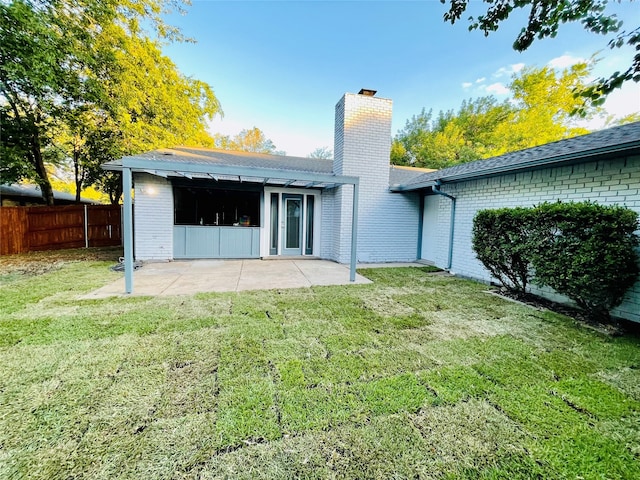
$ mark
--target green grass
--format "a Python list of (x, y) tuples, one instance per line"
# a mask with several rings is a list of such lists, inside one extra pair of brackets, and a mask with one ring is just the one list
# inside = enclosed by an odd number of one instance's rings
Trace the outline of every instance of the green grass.
[(636, 336), (609, 338), (560, 315), (534, 310), (484, 293), (485, 286), (415, 268), (362, 270), (374, 284), (156, 298), (142, 297), (81, 301), (76, 297), (117, 278), (104, 261), (68, 263), (41, 275), (3, 275), (0, 292), (0, 478), (204, 478), (467, 478), (494, 479), (563, 478), (640, 478), (640, 339)]

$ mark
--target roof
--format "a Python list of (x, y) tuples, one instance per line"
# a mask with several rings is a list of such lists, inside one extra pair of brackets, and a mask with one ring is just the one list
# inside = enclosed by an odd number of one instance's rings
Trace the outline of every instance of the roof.
[[(169, 149), (161, 149), (121, 159), (104, 165), (107, 170), (121, 170), (124, 166), (162, 176), (186, 176), (190, 178), (215, 178), (216, 180), (255, 181), (281, 186), (326, 188), (338, 184), (358, 182), (356, 177), (337, 176), (333, 172), (333, 160), (254, 153), (182, 146)], [(390, 184), (405, 182), (432, 170), (409, 167), (390, 166)]]
[[(43, 200), (41, 188), (37, 185), (25, 184), (0, 184), (0, 196), (27, 198)], [(54, 190), (53, 192), (54, 200), (66, 202), (75, 203), (76, 199), (75, 195), (65, 192)], [(80, 201), (83, 203), (95, 204), (100, 202), (94, 200), (82, 197)]]
[(408, 191), (426, 188), (441, 183), (461, 181), (477, 178), (561, 165), (565, 165), (579, 163), (623, 153), (640, 153), (640, 121), (570, 138), (523, 150), (487, 159), (475, 161), (423, 174), (407, 181), (392, 184), (392, 191)]

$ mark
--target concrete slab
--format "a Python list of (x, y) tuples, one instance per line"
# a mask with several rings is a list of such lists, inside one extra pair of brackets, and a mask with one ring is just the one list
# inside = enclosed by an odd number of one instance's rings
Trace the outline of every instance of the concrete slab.
[[(253, 260), (203, 260), (148, 263), (134, 273), (133, 295), (142, 296), (190, 295), (195, 293), (296, 288), (302, 288), (317, 285), (350, 285), (348, 267), (334, 262), (322, 260), (280, 260), (276, 261), (252, 259)], [(124, 277), (116, 281), (81, 297), (81, 299), (97, 299), (115, 296), (125, 296)], [(361, 284), (372, 282), (358, 274), (355, 283)]]

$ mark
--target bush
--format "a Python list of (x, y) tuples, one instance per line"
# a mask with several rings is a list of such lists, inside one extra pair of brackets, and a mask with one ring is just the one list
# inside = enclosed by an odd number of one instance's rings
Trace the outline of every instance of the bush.
[(610, 310), (622, 302), (625, 293), (637, 280), (639, 271), (635, 249), (639, 244), (639, 239), (634, 233), (639, 227), (637, 213), (621, 206), (604, 206), (589, 202), (575, 203), (544, 203), (535, 208), (536, 226), (531, 248), (531, 259), (535, 274), (534, 283), (548, 286), (572, 299), (583, 309), (595, 317), (607, 319)]
[(530, 234), (532, 209), (522, 208), (505, 208), (494, 210), (485, 210), (478, 212), (474, 219), (473, 228), (472, 244), (477, 257), (498, 281), (509, 290), (524, 293), (531, 279), (531, 273), (528, 241)]
[(639, 271), (636, 249), (640, 243), (639, 238), (634, 233), (639, 227), (638, 216), (636, 212), (620, 206), (602, 206), (592, 202), (566, 203), (543, 203), (533, 208), (517, 208), (479, 211), (474, 219), (473, 232), (473, 247), (478, 258), (494, 277), (509, 289), (524, 292), (530, 282), (540, 286), (548, 286), (571, 299), (589, 314), (601, 320), (608, 319), (610, 310), (621, 303), (625, 293), (637, 280)]

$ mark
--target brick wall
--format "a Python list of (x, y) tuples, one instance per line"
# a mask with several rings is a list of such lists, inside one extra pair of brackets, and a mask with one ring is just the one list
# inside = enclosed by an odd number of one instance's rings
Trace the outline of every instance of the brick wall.
[(134, 173), (134, 190), (135, 194), (134, 201), (134, 250), (136, 260), (168, 260), (173, 258), (173, 193), (171, 184), (167, 179), (143, 173)]
[[(389, 193), (389, 167), (391, 136), (392, 100), (356, 94), (345, 94), (336, 106), (335, 114), (334, 174), (360, 177), (358, 239), (358, 262), (412, 261), (416, 259), (418, 238), (419, 208), (419, 197), (413, 194), (405, 195)], [(335, 195), (336, 207), (333, 211), (335, 230), (331, 249), (335, 256), (331, 258), (343, 263), (349, 262), (350, 250), (352, 207), (352, 186), (344, 186), (336, 189)]]
[[(475, 257), (471, 245), (473, 216), (480, 210), (505, 207), (530, 206), (546, 201), (576, 201), (591, 200), (604, 205), (621, 204), (640, 213), (640, 155), (603, 161), (597, 161), (571, 166), (552, 168), (443, 185), (442, 191), (457, 197), (452, 269), (454, 273), (484, 280), (490, 280), (489, 274)], [(449, 233), (450, 201), (444, 198), (439, 198), (438, 226), (425, 226), (424, 233), (437, 236), (436, 250), (432, 256), (438, 266), (446, 266)], [(615, 315), (640, 322), (640, 281), (627, 294), (625, 302), (613, 312)], [(548, 290), (538, 292), (558, 300), (564, 300), (552, 292)]]

